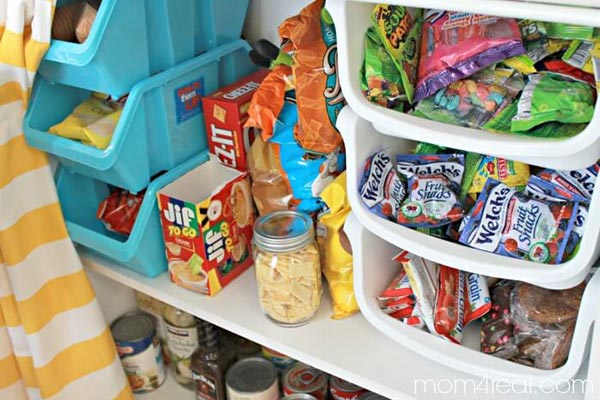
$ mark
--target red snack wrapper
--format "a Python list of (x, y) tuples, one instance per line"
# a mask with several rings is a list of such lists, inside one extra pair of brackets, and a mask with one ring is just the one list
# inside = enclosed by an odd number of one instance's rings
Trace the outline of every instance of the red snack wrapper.
[(465, 281), (463, 272), (446, 266), (440, 266), (439, 275), (440, 282), (436, 302), (435, 318), (434, 323), (436, 333), (446, 338), (455, 343), (460, 343), (462, 338), (462, 333), (464, 325), (465, 299)]
[(385, 300), (393, 298), (398, 298), (413, 295), (409, 280), (404, 269), (402, 268), (398, 275), (394, 279), (382, 293), (378, 298), (380, 300)]
[(130, 235), (143, 200), (144, 192), (141, 192), (136, 195), (132, 194), (125, 190), (119, 189), (114, 189), (108, 197), (101, 202), (97, 210), (96, 217), (102, 221), (108, 230), (126, 235)]
[(484, 316), (490, 311), (492, 306), (491, 299), (487, 283), (484, 276), (474, 273), (466, 273), (465, 286), (466, 298), (465, 307), (464, 326), (468, 325), (471, 322)]

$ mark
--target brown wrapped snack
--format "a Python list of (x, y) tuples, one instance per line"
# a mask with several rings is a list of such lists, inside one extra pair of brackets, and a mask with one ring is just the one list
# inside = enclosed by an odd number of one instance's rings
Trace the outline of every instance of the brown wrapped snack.
[(260, 216), (278, 210), (286, 210), (290, 208), (290, 203), (292, 200), (292, 191), (286, 179), (283, 175), (281, 165), (273, 147), (267, 143), (260, 136), (256, 138), (251, 147), (248, 156), (248, 166), (252, 182), (252, 195)]
[(503, 280), (496, 283), (490, 290), (492, 302), (492, 308), (490, 312), (482, 318), (481, 337), (481, 351), (485, 353), (493, 354), (498, 357), (508, 359), (518, 356), (519, 351), (514, 342), (513, 331), (513, 326), (510, 313), (510, 305), (511, 295), (515, 285), (514, 281)]

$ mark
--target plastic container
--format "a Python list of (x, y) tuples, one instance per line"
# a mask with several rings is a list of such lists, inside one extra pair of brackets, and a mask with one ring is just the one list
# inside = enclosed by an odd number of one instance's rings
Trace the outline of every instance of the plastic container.
[[(578, 135), (567, 139), (551, 140), (515, 135), (498, 134), (451, 125), (412, 116), (392, 110), (386, 109), (368, 101), (361, 92), (360, 87), (359, 71), (364, 62), (364, 34), (371, 23), (370, 16), (376, 0), (328, 0), (327, 7), (335, 21), (338, 43), (338, 72), (341, 86), (348, 105), (360, 116), (373, 124), (377, 130), (388, 135), (429, 142), (445, 146), (499, 156), (532, 164), (557, 169), (575, 169), (589, 167), (600, 157), (600, 137), (597, 133), (600, 129), (600, 113), (595, 113), (588, 127)], [(470, 0), (460, 0), (449, 2), (442, 0), (391, 0), (386, 3), (409, 6), (470, 12), (509, 17), (529, 18), (535, 20), (552, 21), (592, 26), (600, 26), (600, 9), (596, 9), (499, 0), (474, 1)]]
[(56, 156), (62, 165), (71, 171), (123, 188), (135, 193), (148, 186), (151, 176), (160, 171), (169, 170), (207, 147), (206, 131), (200, 97), (210, 93), (247, 75), (257, 69), (250, 62), (247, 54), (250, 47), (245, 41), (240, 40), (226, 44), (135, 85), (131, 91), (109, 146), (103, 150), (48, 133), (49, 128), (64, 119), (80, 103), (90, 95), (89, 90), (51, 83), (41, 77), (37, 80), (24, 124), (25, 134), (29, 144)]
[[(350, 215), (346, 221), (345, 230), (352, 244), (354, 259), (354, 289), (361, 312), (374, 327), (403, 346), (438, 363), (473, 375), (515, 384), (535, 387), (556, 388), (574, 377), (584, 362), (589, 351), (588, 345), (588, 336), (597, 314), (597, 294), (600, 289), (600, 274), (596, 274), (588, 284), (583, 297), (567, 362), (560, 368), (553, 370), (542, 370), (522, 365), (479, 352), (480, 324), (475, 322), (467, 326), (463, 332), (462, 346), (455, 344), (413, 327), (407, 325), (384, 314), (379, 308), (376, 298), (387, 286), (397, 272), (397, 267), (391, 258), (399, 252), (399, 248), (379, 238), (360, 225), (355, 215)], [(595, 337), (590, 348), (595, 349), (599, 344), (598, 329), (593, 329)]]
[[(83, 44), (54, 40), (40, 66), (39, 73), (49, 81), (115, 95), (125, 94), (139, 81), (194, 57), (203, 52), (240, 37), (249, 0), (129, 0), (125, 1), (103, 0), (99, 9), (88, 39)], [(58, 6), (71, 3), (75, 0), (58, 0)]]
[(385, 240), (412, 253), (455, 268), (488, 276), (525, 281), (540, 286), (552, 289), (563, 289), (573, 287), (582, 281), (600, 255), (600, 189), (594, 192), (589, 209), (589, 213), (579, 251), (571, 260), (558, 265), (542, 264), (493, 254), (427, 235), (384, 219), (371, 212), (363, 203), (358, 194), (358, 186), (362, 173), (364, 162), (374, 152), (387, 148), (390, 155), (408, 153), (415, 148), (415, 142), (378, 133), (368, 121), (362, 119), (347, 106), (339, 114), (337, 125), (344, 139), (347, 153), (347, 188), (350, 204), (356, 217), (366, 229)]
[(205, 150), (177, 167), (153, 180), (147, 190), (131, 233), (128, 237), (108, 231), (102, 222), (96, 218), (96, 211), (99, 204), (110, 192), (110, 185), (79, 174), (75, 174), (62, 167), (58, 168), (55, 178), (60, 202), (70, 237), (75, 242), (93, 251), (134, 271), (152, 278), (167, 270), (167, 264), (157, 202), (156, 192), (161, 188), (184, 174), (188, 171), (208, 160), (208, 152)]

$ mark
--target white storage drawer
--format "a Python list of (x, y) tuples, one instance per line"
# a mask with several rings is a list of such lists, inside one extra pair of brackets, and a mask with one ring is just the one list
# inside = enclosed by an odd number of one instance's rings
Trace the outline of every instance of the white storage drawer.
[[(443, 365), (471, 374), (482, 377), (538, 387), (553, 387), (574, 377), (585, 362), (590, 349), (587, 345), (590, 332), (596, 313), (597, 294), (600, 290), (600, 274), (596, 274), (589, 283), (585, 291), (574, 333), (571, 349), (566, 364), (556, 370), (542, 370), (522, 365), (479, 352), (480, 323), (469, 324), (463, 333), (463, 345), (458, 345), (444, 340), (429, 333), (407, 325), (385, 314), (380, 310), (376, 297), (384, 290), (398, 272), (398, 266), (391, 258), (399, 252), (399, 248), (381, 239), (363, 227), (353, 214), (346, 220), (345, 231), (350, 239), (352, 245), (354, 260), (354, 289), (359, 306), (366, 319), (375, 327), (393, 340), (417, 353)], [(595, 337), (590, 348), (597, 352), (599, 344)]]
[[(571, 138), (550, 140), (517, 135), (499, 134), (451, 125), (416, 117), (381, 107), (368, 101), (361, 92), (359, 74), (364, 58), (364, 35), (371, 23), (371, 12), (376, 0), (328, 0), (327, 6), (335, 21), (338, 40), (338, 70), (341, 86), (348, 104), (361, 117), (373, 123), (377, 130), (388, 135), (423, 141), (470, 151), (493, 155), (556, 169), (580, 169), (593, 164), (600, 156), (600, 113), (595, 113), (588, 127), (578, 135)], [(526, 18), (591, 26), (600, 26), (600, 9), (500, 0), (388, 0), (387, 3), (417, 7), (462, 11), (501, 16)], [(554, 0), (565, 2), (570, 0)]]
[(595, 191), (592, 198), (579, 252), (569, 261), (556, 265), (536, 263), (486, 252), (427, 235), (387, 220), (371, 212), (363, 203), (358, 193), (358, 188), (365, 160), (376, 151), (388, 148), (390, 156), (409, 153), (416, 143), (409, 140), (382, 134), (376, 131), (368, 121), (362, 119), (349, 107), (345, 107), (339, 116), (337, 125), (344, 139), (347, 153), (347, 189), (351, 206), (358, 220), (371, 232), (396, 246), (426, 258), (455, 268), (488, 276), (524, 281), (551, 289), (561, 289), (573, 287), (584, 279), (600, 254), (600, 190)]

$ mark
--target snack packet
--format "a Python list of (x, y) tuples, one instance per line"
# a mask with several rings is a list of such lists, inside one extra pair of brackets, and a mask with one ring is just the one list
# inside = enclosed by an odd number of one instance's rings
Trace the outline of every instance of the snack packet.
[(485, 316), (491, 309), (491, 299), (487, 282), (484, 276), (474, 273), (462, 272), (466, 274), (465, 283), (465, 289), (466, 295), (464, 319), (464, 326), (467, 326), (471, 322)]
[(490, 65), (508, 58), (525, 53), (518, 24), (514, 19), (510, 19), (459, 12), (455, 12), (436, 10), (426, 10), (422, 32), (422, 42), (417, 85), (414, 100), (419, 101), (432, 95), (440, 89), (468, 76)]
[(572, 66), (561, 60), (547, 60), (543, 62), (544, 67), (550, 72), (565, 75), (570, 78), (578, 81), (586, 83), (594, 87), (595, 85), (595, 79), (593, 73), (587, 73), (578, 68)]
[(377, 298), (380, 302), (384, 301), (386, 302), (391, 299), (395, 299), (409, 297), (414, 295), (412, 288), (411, 288), (409, 279), (403, 266), (396, 277), (392, 280), (388, 286)]
[(441, 265), (439, 269), (439, 278), (440, 282), (436, 300), (435, 315), (434, 319), (435, 331), (438, 335), (442, 336), (455, 343), (460, 344), (462, 339), (462, 334), (464, 326), (465, 306), (465, 273), (456, 269)]
[(491, 354), (497, 357), (505, 359), (509, 359), (518, 355), (519, 349), (515, 342), (511, 312), (511, 296), (516, 283), (515, 281), (505, 280), (501, 280), (490, 288), (492, 304), (490, 312), (482, 318), (480, 350), (484, 353)]
[(327, 206), (328, 210), (320, 215), (317, 226), (317, 239), (320, 250), (322, 270), (327, 280), (332, 300), (333, 314), (332, 319), (340, 319), (351, 315), (359, 311), (353, 288), (353, 264), (352, 251), (349, 240), (343, 230), (345, 221), (351, 211), (346, 189), (346, 173), (343, 172), (321, 192), (321, 197)]
[(402, 110), (402, 99), (405, 98), (401, 78), (391, 57), (384, 47), (380, 37), (375, 31), (375, 28), (371, 27), (365, 35), (365, 60), (363, 72), (365, 81), (365, 95), (370, 101), (378, 104), (384, 107), (392, 109)]
[(396, 74), (400, 74), (402, 84), (401, 87), (409, 102), (413, 102), (413, 96), (416, 84), (419, 58), (419, 52), (421, 39), (422, 17), (422, 12), (419, 8), (412, 17), (407, 8), (403, 6), (383, 4), (377, 4), (372, 13), (372, 19), (375, 30), (397, 69)]
[(122, 112), (123, 107), (125, 100), (113, 101), (110, 96), (99, 93), (93, 93), (90, 97), (80, 104), (61, 122), (51, 127), (49, 132), (63, 137), (80, 141), (81, 143), (95, 147), (99, 149), (105, 149), (109, 144)]
[(114, 189), (107, 198), (102, 201), (98, 207), (96, 217), (103, 222), (107, 230), (125, 235), (130, 235), (142, 203), (145, 191), (139, 193), (134, 195), (125, 190), (119, 189)]
[(511, 131), (515, 132), (522, 131), (527, 131), (543, 123), (554, 121), (566, 123), (588, 123), (592, 118), (594, 111), (594, 93), (589, 85), (560, 76), (549, 72), (531, 75), (518, 103), (518, 111), (511, 123)]
[(542, 263), (557, 264), (562, 262), (569, 236), (573, 228), (574, 220), (577, 213), (578, 203), (568, 203), (546, 202), (538, 200), (517, 192), (517, 190), (490, 178), (484, 188), (471, 212), (470, 217), (459, 239), (460, 243), (486, 251)]
[(592, 53), (596, 51), (600, 50), (600, 41), (596, 40), (592, 41), (574, 40), (564, 54), (562, 58), (566, 63), (587, 73), (593, 74), (594, 70), (592, 58)]
[(363, 174), (359, 186), (359, 190), (362, 201), (372, 212), (382, 217), (392, 221), (397, 222), (400, 207), (406, 196), (406, 190), (404, 185), (398, 176), (394, 168), (391, 158), (387, 155), (385, 151), (381, 151), (369, 157), (365, 162), (363, 169)]
[(322, 154), (329, 154), (342, 146), (342, 139), (335, 125), (338, 114), (344, 106), (344, 99), (336, 72), (337, 56), (337, 46), (335, 29), (332, 19), (323, 7), (325, 0), (316, 0), (301, 10), (300, 14), (287, 19), (279, 27), (279, 34), (284, 44), (281, 49), (292, 54), (294, 62), (292, 67), (295, 80), (296, 94), (298, 110), (298, 124), (295, 131), (295, 137), (301, 147), (307, 151)]
[(546, 32), (548, 37), (552, 38), (572, 40), (576, 39), (580, 39), (584, 40), (588, 39), (592, 39), (594, 32), (594, 28), (592, 27), (575, 25), (561, 23), (551, 22), (545, 22)]
[(504, 64), (517, 70), (522, 73), (529, 74), (537, 72), (534, 64), (551, 54), (548, 47), (549, 40), (547, 36), (544, 23), (540, 21), (535, 21), (527, 19), (523, 19), (518, 21), (522, 39), (526, 52), (525, 54), (510, 58), (502, 61)]
[(557, 184), (575, 193), (584, 197), (589, 201), (592, 197), (597, 177), (600, 170), (600, 162), (598, 162), (593, 165), (585, 169), (565, 171), (551, 170), (544, 170), (539, 173), (539, 177), (543, 179)]
[(530, 172), (530, 168), (528, 164), (496, 157), (489, 156), (485, 156), (478, 167), (468, 192), (470, 194), (479, 194), (483, 189), (488, 178), (492, 178), (509, 186), (516, 187), (525, 186), (529, 180)]
[(436, 154), (430, 155), (417, 154), (413, 155), (397, 155), (397, 165), (399, 173), (408, 178), (409, 193), (400, 210), (397, 222), (406, 226), (431, 228), (448, 224), (463, 217), (464, 211), (458, 199), (458, 194), (464, 171), (464, 156), (460, 154)]

